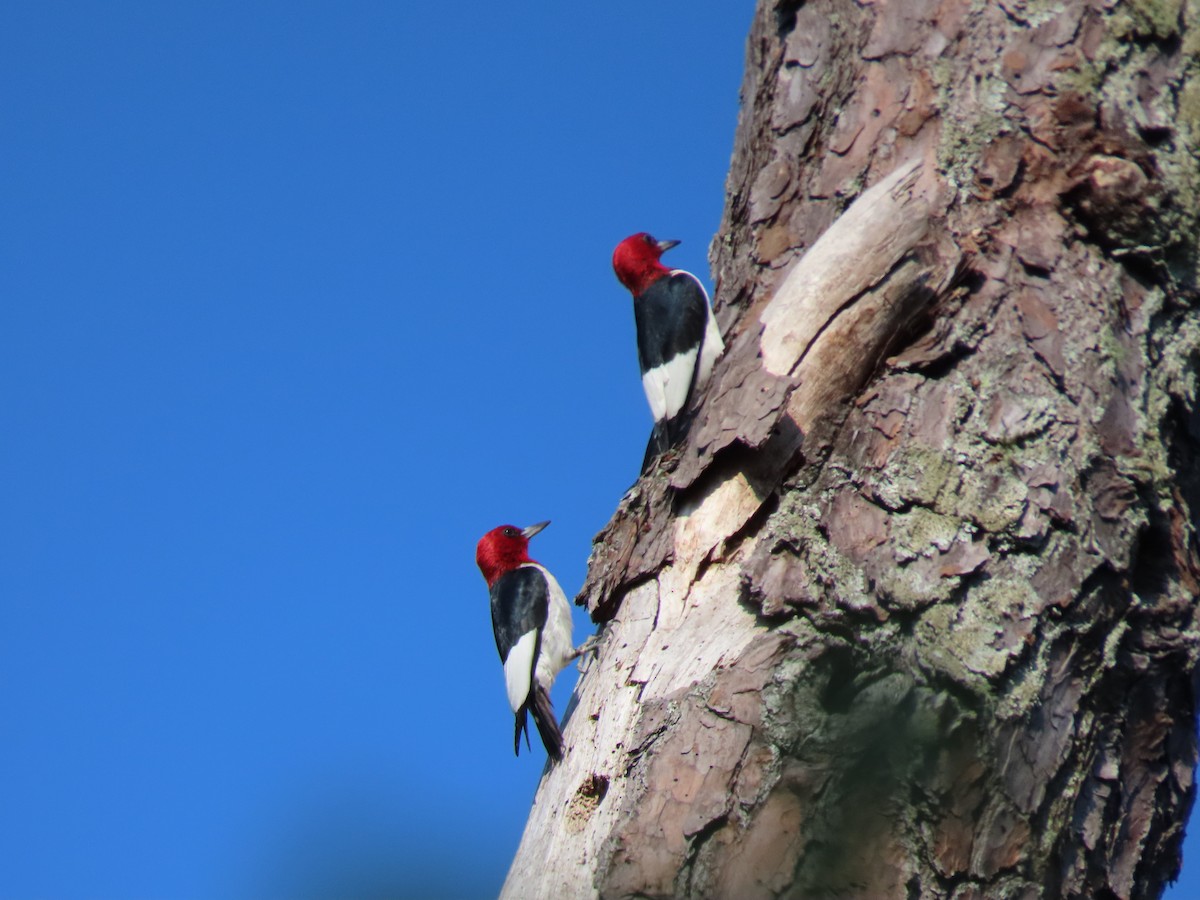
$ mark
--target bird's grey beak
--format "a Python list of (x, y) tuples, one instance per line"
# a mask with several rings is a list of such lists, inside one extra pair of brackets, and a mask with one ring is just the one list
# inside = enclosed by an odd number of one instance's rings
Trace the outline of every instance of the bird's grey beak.
[(550, 524), (550, 520), (546, 520), (527, 527), (522, 530), (522, 534), (526, 539), (530, 539), (541, 531)]
[(657, 242), (657, 246), (662, 253), (682, 243), (679, 240), (662, 240)]

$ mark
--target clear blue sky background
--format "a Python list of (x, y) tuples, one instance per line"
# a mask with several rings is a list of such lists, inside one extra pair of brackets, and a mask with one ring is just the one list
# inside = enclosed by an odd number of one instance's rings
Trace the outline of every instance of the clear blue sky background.
[[(8, 3), (0, 17), (0, 467), (0, 899), (305, 897), (401, 883), (416, 897), (494, 896), (517, 844), (545, 754), (511, 755), (511, 725), (473, 544), (491, 526), (553, 519), (534, 549), (572, 594), (582, 582), (591, 540), (636, 474), (650, 422), (637, 377), (629, 300), (609, 270), (612, 245), (638, 229), (684, 240), (671, 261), (701, 274), (721, 214), (751, 2), (565, 3), (42, 3)], [(574, 671), (555, 690), (562, 711)]]

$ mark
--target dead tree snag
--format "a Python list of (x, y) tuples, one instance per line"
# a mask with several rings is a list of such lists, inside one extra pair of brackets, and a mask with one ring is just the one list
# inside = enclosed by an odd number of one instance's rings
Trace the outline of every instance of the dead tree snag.
[(565, 733), (569, 756), (543, 780), (504, 893), (508, 897), (916, 897), (947, 898), (1154, 897), (1177, 869), (1182, 826), (1193, 796), (1200, 480), (1196, 374), (1200, 321), (1196, 287), (1200, 173), (1200, 2), (1062, 1), (763, 2), (753, 23), (725, 220), (713, 247), (717, 311), (728, 345), (677, 460), (636, 484), (597, 541), (581, 601), (605, 627), (599, 659), (581, 682)]

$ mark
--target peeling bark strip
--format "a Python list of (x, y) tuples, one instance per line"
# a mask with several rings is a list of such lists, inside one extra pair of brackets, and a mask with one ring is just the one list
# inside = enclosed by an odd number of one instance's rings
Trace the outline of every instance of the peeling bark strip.
[(763, 325), (760, 343), (763, 368), (777, 376), (788, 376), (800, 365), (833, 319), (868, 290), (878, 285), (927, 233), (933, 206), (926, 194), (914, 190), (922, 168), (919, 160), (901, 166), (861, 195), (792, 267), (759, 318)]
[(712, 252), (727, 347), (676, 462), (639, 481), (597, 540), (581, 601), (604, 626), (600, 657), (581, 681), (565, 732), (568, 758), (545, 775), (503, 894), (507, 897), (1153, 898), (1178, 869), (1182, 826), (1194, 793), (1200, 482), (1196, 365), (1200, 355), (1197, 236), (1200, 232), (1200, 0), (1011, 0), (982, 4), (959, 0), (762, 0), (752, 29), (725, 218)]

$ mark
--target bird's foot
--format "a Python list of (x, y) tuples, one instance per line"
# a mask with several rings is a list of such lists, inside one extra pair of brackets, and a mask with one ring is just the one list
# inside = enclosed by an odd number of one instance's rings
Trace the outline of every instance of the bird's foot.
[(572, 658), (579, 659), (578, 668), (581, 673), (586, 672), (590, 665), (591, 661), (598, 657), (598, 648), (600, 641), (599, 635), (593, 634), (587, 638), (584, 643), (573, 651)]

